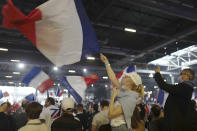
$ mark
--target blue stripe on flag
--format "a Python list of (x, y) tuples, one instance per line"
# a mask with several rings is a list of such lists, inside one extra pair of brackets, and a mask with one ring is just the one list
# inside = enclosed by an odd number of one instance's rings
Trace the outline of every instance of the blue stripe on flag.
[(59, 87), (56, 93), (56, 96), (59, 96), (60, 92), (60, 91)]
[(126, 71), (128, 73), (136, 71), (135, 70), (135, 66), (129, 66)]
[(88, 18), (85, 10), (81, 1), (82, 0), (74, 0), (78, 14), (81, 22), (83, 34), (83, 46), (81, 59), (84, 59), (85, 58), (87, 54), (95, 54), (100, 52), (100, 49), (98, 45), (98, 41), (96, 37), (96, 35), (93, 29), (91, 24), (90, 23), (89, 18)]
[(28, 85), (31, 81), (33, 79), (41, 72), (41, 69), (37, 67), (33, 67), (29, 73), (23, 78), (22, 83), (24, 83)]
[(73, 96), (77, 103), (81, 103), (82, 102), (82, 98), (72, 87), (67, 80), (67, 78), (66, 77), (62, 77), (62, 81), (61, 79), (62, 84), (66, 87), (70, 94)]
[(159, 89), (158, 98), (158, 102), (161, 106), (163, 104), (164, 100), (164, 96), (165, 92), (163, 90)]
[(33, 94), (29, 94), (29, 95), (25, 97), (25, 99), (31, 102), (34, 102), (36, 99), (34, 94), (32, 93)]
[(3, 98), (3, 94), (1, 89), (0, 92), (0, 99)]

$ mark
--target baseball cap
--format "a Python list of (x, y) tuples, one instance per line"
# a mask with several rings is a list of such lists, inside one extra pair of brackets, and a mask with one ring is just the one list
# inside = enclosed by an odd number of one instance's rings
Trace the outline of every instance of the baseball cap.
[(140, 76), (135, 72), (132, 72), (128, 73), (124, 72), (124, 75), (129, 76), (138, 87), (141, 83), (142, 85), (142, 80)]
[(75, 103), (74, 99), (70, 98), (64, 98), (62, 101), (62, 108), (63, 110), (74, 109), (74, 105)]

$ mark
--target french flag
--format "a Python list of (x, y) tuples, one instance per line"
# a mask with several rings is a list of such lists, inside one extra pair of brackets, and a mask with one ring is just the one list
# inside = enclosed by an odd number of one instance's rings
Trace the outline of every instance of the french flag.
[(124, 69), (123, 71), (116, 75), (117, 78), (120, 82), (123, 77), (124, 77), (124, 73), (129, 73), (137, 71), (136, 70), (136, 66), (132, 65), (134, 66), (129, 66)]
[(93, 75), (88, 76), (90, 77), (73, 76), (67, 76), (62, 78), (62, 84), (66, 87), (69, 92), (75, 99), (78, 103), (81, 103), (85, 96), (85, 91), (87, 87), (88, 87), (92, 84), (96, 82), (99, 78), (98, 76), (91, 74)]
[(56, 96), (59, 97), (61, 97), (63, 95), (63, 91), (62, 91), (58, 88), (56, 92)]
[(24, 98), (27, 100), (31, 102), (37, 101), (36, 100), (36, 95), (35, 95), (32, 93), (28, 95)]
[(164, 107), (166, 100), (169, 94), (163, 90), (161, 89), (159, 89), (158, 98), (157, 100), (158, 104), (162, 105)]
[(3, 19), (3, 26), (9, 29), (16, 28), (28, 38), (38, 50), (48, 58), (51, 62), (57, 66), (72, 64), (77, 62), (86, 57), (86, 55), (94, 54), (99, 53), (99, 48), (96, 36), (90, 23), (83, 6), (81, 0), (50, 0), (39, 6), (35, 9), (28, 15), (23, 14), (20, 10), (15, 7), (11, 0), (7, 0), (7, 4), (3, 7), (2, 11)]
[(22, 83), (24, 83), (30, 86), (34, 87), (39, 91), (41, 92), (39, 93), (43, 93), (54, 85), (54, 81), (44, 72), (39, 68), (37, 67), (33, 67), (27, 75), (23, 78)]

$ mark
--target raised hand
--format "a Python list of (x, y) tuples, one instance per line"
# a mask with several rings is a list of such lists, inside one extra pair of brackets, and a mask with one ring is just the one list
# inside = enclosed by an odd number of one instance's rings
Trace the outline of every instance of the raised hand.
[(101, 52), (100, 54), (100, 58), (101, 60), (104, 64), (109, 63), (109, 62), (106, 56), (104, 56)]
[(159, 66), (155, 69), (155, 73), (160, 73), (160, 67)]

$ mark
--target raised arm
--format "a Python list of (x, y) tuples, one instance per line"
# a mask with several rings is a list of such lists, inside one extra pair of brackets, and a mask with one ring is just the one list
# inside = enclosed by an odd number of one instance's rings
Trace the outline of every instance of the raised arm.
[(117, 88), (120, 88), (120, 84), (117, 78), (116, 77), (116, 76), (109, 63), (108, 58), (107, 60), (106, 56), (104, 56), (101, 52), (100, 57), (102, 61), (105, 65), (109, 78), (112, 82)]

